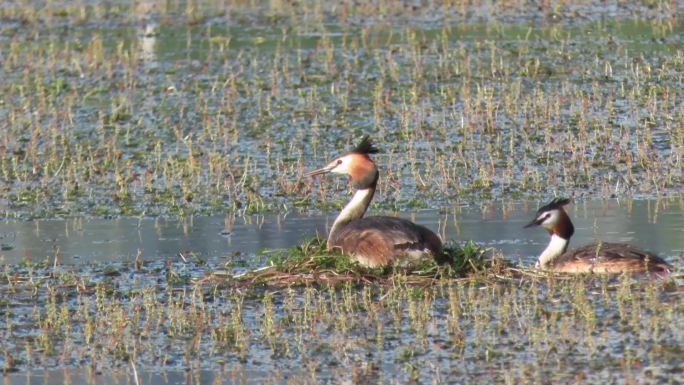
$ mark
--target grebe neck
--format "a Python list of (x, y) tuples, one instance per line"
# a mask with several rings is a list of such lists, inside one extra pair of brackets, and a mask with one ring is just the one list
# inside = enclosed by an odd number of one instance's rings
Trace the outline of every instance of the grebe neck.
[(341, 211), (334, 222), (329, 234), (328, 241), (328, 248), (331, 247), (330, 242), (335, 232), (343, 227), (350, 222), (362, 218), (366, 211), (373, 197), (375, 190), (375, 182), (372, 185), (366, 188), (357, 190), (350, 201)]
[(567, 249), (569, 243), (569, 239), (564, 238), (554, 233), (553, 233), (550, 241), (547, 247), (539, 256), (535, 266), (537, 268), (544, 269), (548, 267), (555, 259), (563, 254)]

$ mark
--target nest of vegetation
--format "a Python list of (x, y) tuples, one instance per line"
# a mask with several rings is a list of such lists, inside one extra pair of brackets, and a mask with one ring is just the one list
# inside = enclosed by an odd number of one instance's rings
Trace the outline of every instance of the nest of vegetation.
[(327, 250), (325, 239), (316, 238), (306, 241), (300, 245), (286, 249), (270, 250), (264, 252), (270, 262), (269, 266), (249, 271), (238, 275), (232, 276), (219, 272), (213, 272), (206, 275), (203, 280), (208, 281), (220, 281), (231, 286), (246, 287), (262, 285), (271, 286), (280, 286), (345, 283), (343, 282), (390, 284), (400, 277), (404, 283), (428, 284), (441, 279), (458, 279), (478, 277), (485, 278), (496, 276), (510, 275), (512, 267), (491, 248), (485, 248), (471, 241), (458, 245), (448, 245), (444, 247), (442, 254), (433, 260), (426, 260), (414, 266), (408, 267), (396, 267), (392, 266), (375, 268), (364, 267), (350, 257), (340, 253)]

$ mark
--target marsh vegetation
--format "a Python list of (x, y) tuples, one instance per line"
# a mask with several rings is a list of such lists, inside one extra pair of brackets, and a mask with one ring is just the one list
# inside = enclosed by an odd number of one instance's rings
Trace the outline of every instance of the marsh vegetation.
[(136, 7), (123, 3), (7, 5), (0, 10), (2, 25), (2, 162), (4, 216), (21, 218), (72, 215), (183, 215), (221, 211), (248, 213), (340, 206), (342, 198), (332, 192), (344, 188), (344, 181), (328, 180), (313, 191), (311, 181), (300, 177), (304, 168), (349, 148), (364, 133), (375, 137), (385, 153), (378, 157), (383, 171), (378, 206), (387, 209), (438, 207), (481, 199), (546, 196), (554, 193), (589, 196), (678, 194), (682, 181), (682, 79), (684, 59), (679, 11), (672, 2), (622, 4), (606, 10), (589, 2), (579, 6), (563, 5), (541, 10), (514, 4), (470, 6), (456, 4), (414, 9), (394, 2), (356, 7), (317, 3), (228, 6), (218, 2), (167, 4), (142, 2)]
[[(375, 157), (381, 170), (378, 195), (370, 210), (395, 214), (429, 209), (449, 219), (451, 228), (431, 223), (459, 254), (450, 268), (425, 265), (414, 271), (369, 271), (323, 251), (318, 240), (303, 244), (298, 233), (292, 250), (234, 250), (230, 256), (135, 249), (126, 260), (74, 258), (63, 264), (58, 246), (38, 256), (19, 250), (9, 232), (1, 234), (0, 314), (2, 318), (0, 364), (9, 383), (31, 382), (25, 374), (43, 371), (69, 384), (68, 370), (91, 381), (133, 382), (163, 373), (193, 383), (530, 383), (597, 382), (674, 383), (682, 371), (684, 299), (681, 284), (684, 126), (684, 23), (678, 1), (552, 2), (540, 7), (514, 1), (415, 4), (400, 1), (322, 2), (211, 1), (17, 2), (0, 5), (0, 212), (6, 225), (30, 220), (39, 243), (41, 221), (64, 221), (64, 238), (87, 233), (88, 218), (117, 218), (141, 229), (149, 218), (178, 219), (184, 236), (193, 231), (193, 218), (218, 214), (224, 223), (203, 230), (229, 239), (235, 219), (288, 214), (321, 215), (341, 208), (349, 188), (343, 179), (303, 179), (303, 172), (350, 148), (363, 134), (370, 134), (383, 151)], [(502, 203), (494, 217), (508, 219), (557, 194), (581, 201), (619, 199), (630, 216), (632, 199), (648, 199), (648, 222), (662, 222), (663, 213), (676, 217), (652, 246), (678, 269), (666, 279), (546, 275), (524, 268), (531, 255), (504, 255), (496, 246), (511, 239), (468, 245), (460, 208)]]

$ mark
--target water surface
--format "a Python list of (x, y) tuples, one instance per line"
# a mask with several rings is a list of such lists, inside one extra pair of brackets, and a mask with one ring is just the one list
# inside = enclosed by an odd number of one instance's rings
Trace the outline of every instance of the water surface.
[[(0, 223), (0, 233), (5, 263), (17, 263), (26, 258), (34, 261), (51, 260), (58, 254), (58, 263), (69, 265), (88, 263), (146, 261), (163, 259), (180, 260), (184, 256), (196, 255), (209, 262), (215, 263), (240, 261), (241, 266), (257, 267), (265, 261), (256, 257), (258, 251), (265, 249), (288, 248), (316, 235), (324, 237), (335, 218), (335, 212), (303, 214), (236, 216), (199, 216), (181, 219), (149, 218), (120, 218), (116, 219), (78, 218), (54, 220), (6, 221)], [(606, 200), (602, 201), (582, 201), (569, 206), (568, 210), (576, 229), (571, 245), (577, 246), (597, 240), (632, 243), (677, 262), (684, 250), (684, 212), (680, 201), (674, 200), (636, 200), (628, 201)], [(509, 258), (530, 265), (549, 239), (546, 232), (540, 229), (523, 229), (523, 225), (531, 220), (540, 203), (531, 201), (454, 207), (448, 210), (423, 210), (399, 215), (439, 232), (446, 242), (461, 242), (469, 240), (499, 249)]]
[[(616, 378), (656, 378), (659, 382), (678, 372), (681, 361), (681, 294), (676, 278), (661, 282), (648, 277), (584, 278), (558, 280), (525, 276), (494, 282), (471, 280), (438, 281), (426, 286), (405, 283), (399, 274), (386, 285), (369, 283), (331, 287), (312, 282), (305, 286), (239, 289), (195, 281), (214, 269), (240, 272), (268, 264), (260, 249), (290, 247), (317, 233), (324, 235), (336, 213), (301, 214), (240, 217), (210, 216), (181, 219), (109, 219), (77, 218), (58, 220), (6, 221), (0, 224), (6, 273), (0, 300), (0, 316), (7, 321), (0, 326), (6, 354), (0, 357), (0, 365), (22, 371), (5, 376), (6, 384), (134, 383), (133, 362), (141, 383), (184, 384), (340, 383), (429, 382), (469, 381), (498, 382), (541, 375), (564, 382), (580, 373), (589, 382), (603, 382)], [(684, 212), (678, 199), (621, 201), (578, 201), (567, 208), (578, 229), (572, 242), (577, 245), (597, 239), (629, 242), (654, 251), (680, 269), (684, 247)], [(540, 202), (510, 202), (487, 205), (460, 206), (440, 211), (425, 210), (401, 215), (440, 232), (447, 242), (473, 241), (499, 249), (512, 262), (531, 266), (549, 237), (542, 229), (522, 229), (533, 216)], [(47, 267), (31, 267), (25, 260), (48, 261)], [(145, 262), (141, 268), (132, 267), (137, 254)], [(55, 253), (59, 255), (57, 269), (52, 267)], [(631, 360), (625, 368), (626, 351)]]

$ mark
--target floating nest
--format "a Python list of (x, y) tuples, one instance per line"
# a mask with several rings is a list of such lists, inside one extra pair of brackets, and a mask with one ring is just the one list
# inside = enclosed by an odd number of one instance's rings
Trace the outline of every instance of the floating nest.
[(441, 254), (433, 260), (427, 260), (412, 267), (389, 267), (371, 268), (365, 267), (344, 254), (327, 250), (325, 240), (316, 238), (287, 249), (269, 250), (263, 252), (267, 257), (270, 265), (233, 276), (223, 271), (210, 272), (201, 279), (204, 283), (212, 282), (231, 286), (246, 287), (262, 285), (271, 286), (281, 286), (350, 283), (366, 283), (391, 284), (398, 279), (405, 283), (414, 284), (429, 284), (442, 279), (469, 279), (476, 278), (489, 280), (496, 276), (502, 277), (509, 276), (514, 269), (492, 248), (485, 248), (469, 240), (461, 245), (447, 245)]

